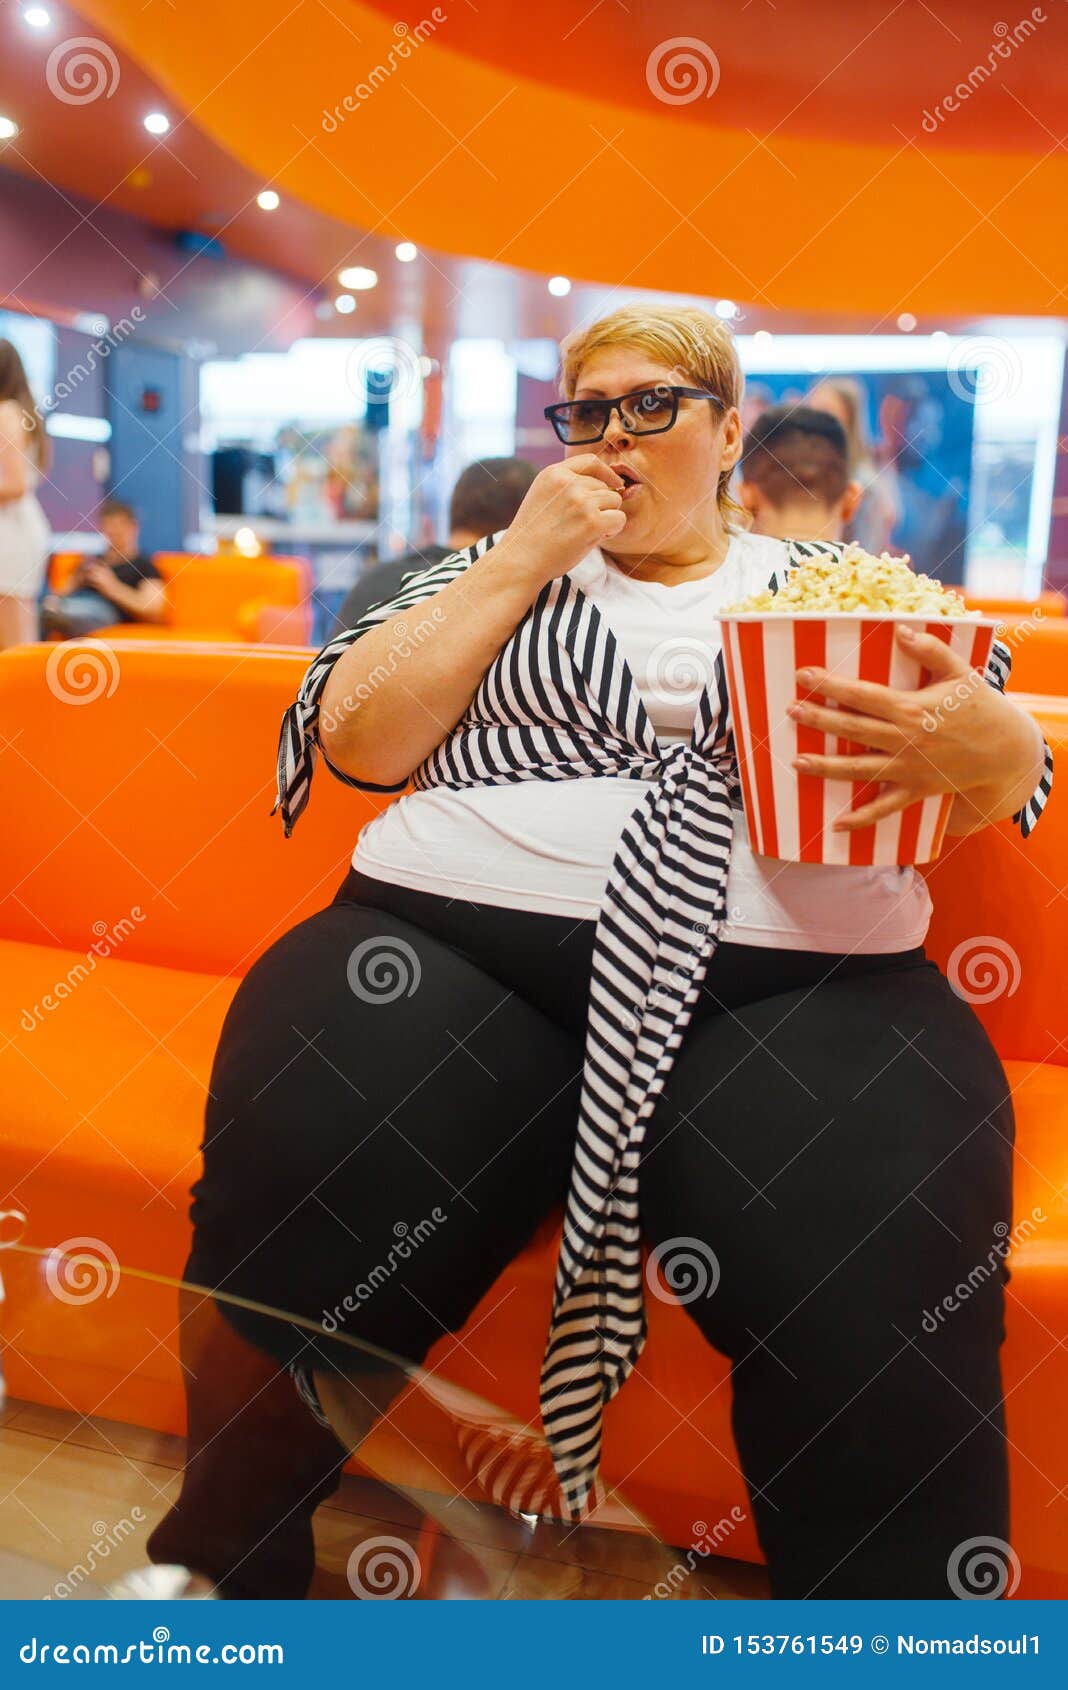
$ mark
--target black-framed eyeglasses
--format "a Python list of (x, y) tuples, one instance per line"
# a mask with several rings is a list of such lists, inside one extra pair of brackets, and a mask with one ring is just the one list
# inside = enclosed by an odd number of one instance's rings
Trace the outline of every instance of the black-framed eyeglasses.
[(681, 398), (707, 399), (726, 410), (725, 402), (715, 392), (661, 383), (613, 398), (588, 398), (554, 404), (545, 408), (544, 413), (562, 442), (569, 445), (595, 443), (603, 438), (614, 411), (618, 410), (623, 427), (630, 433), (647, 434), (667, 431), (674, 427)]

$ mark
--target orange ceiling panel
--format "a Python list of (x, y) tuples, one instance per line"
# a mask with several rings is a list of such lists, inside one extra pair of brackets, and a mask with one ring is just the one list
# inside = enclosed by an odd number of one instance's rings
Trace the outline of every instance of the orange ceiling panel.
[[(956, 6), (939, 6), (946, 42), (934, 47), (929, 8), (904, 0), (873, 29), (867, 4), (839, 9), (832, 32), (823, 3), (806, 7), (804, 63), (776, 57), (776, 25), (755, 0), (745, 9), (673, 4), (655, 11), (662, 45), (676, 22), (704, 15), (706, 38), (728, 10), (730, 30), (718, 24), (713, 97), (670, 104), (671, 80), (649, 85), (647, 40), (652, 12), (604, 0), (594, 10), (605, 35), (592, 37), (585, 7), (483, 0), (471, 19), (458, 19), (448, 5), (389, 15), (364, 0), (186, 0), (173, 8), (129, 0), (79, 0), (82, 13), (142, 63), (203, 130), (280, 191), (361, 230), (527, 268), (622, 286), (725, 295), (769, 309), (863, 312), (874, 329), (900, 313), (1062, 314), (1066, 305), (1068, 233), (1058, 211), (1068, 192), (1068, 156), (1059, 144), (1046, 80), (1064, 71), (1062, 7), (1057, 6), (942, 115), (928, 134), (921, 120), (976, 63), (976, 29), (960, 35)], [(1028, 65), (1026, 118), (999, 128), (990, 115)], [(614, 41), (603, 78), (596, 72), (601, 39)], [(809, 108), (807, 124), (783, 105), (791, 98)], [(979, 6), (986, 45), (999, 39)], [(628, 59), (619, 58), (618, 36), (629, 36)]]
[[(923, 133), (927, 145), (1031, 152), (1042, 145), (1042, 130), (1060, 135), (1064, 109), (1064, 25), (1057, 0), (1008, 11), (1001, 0), (788, 0), (559, 0), (529, 0), (521, 24), (508, 0), (448, 5), (441, 38), (452, 49), (515, 74), (583, 95), (594, 82), (600, 99), (654, 113), (657, 86), (687, 94), (686, 117), (716, 127), (890, 144), (916, 130), (955, 86), (979, 67), (949, 123), (932, 122)], [(391, 25), (400, 18), (412, 29), (429, 14), (424, 0), (367, 0)], [(345, 17), (354, 0), (330, 0)]]

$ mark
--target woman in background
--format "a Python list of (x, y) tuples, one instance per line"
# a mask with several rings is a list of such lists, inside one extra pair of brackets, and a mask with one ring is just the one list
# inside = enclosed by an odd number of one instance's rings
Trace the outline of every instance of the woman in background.
[(37, 485), (48, 464), (49, 451), (44, 426), (33, 399), (19, 352), (11, 342), (0, 338), (0, 649), (34, 640), (37, 633), (37, 604), (51, 546), (48, 524), (36, 496)]
[(849, 475), (861, 485), (861, 500), (844, 536), (879, 556), (890, 547), (891, 535), (900, 517), (900, 505), (896, 494), (894, 470), (889, 466), (879, 466), (865, 424), (865, 397), (862, 384), (853, 377), (837, 376), (822, 379), (812, 390), (804, 403), (837, 418), (845, 431), (849, 448)]

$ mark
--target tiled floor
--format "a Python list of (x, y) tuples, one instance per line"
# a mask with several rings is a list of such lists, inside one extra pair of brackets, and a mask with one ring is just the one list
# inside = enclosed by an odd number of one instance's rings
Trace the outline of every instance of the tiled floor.
[[(457, 1498), (441, 1512), (441, 1500), (425, 1498), (439, 1518), (424, 1513), (420, 1493), (397, 1491), (370, 1478), (345, 1474), (339, 1490), (314, 1518), (317, 1566), (309, 1596), (327, 1600), (405, 1596), (417, 1599), (641, 1599), (655, 1592), (678, 1600), (719, 1598), (762, 1599), (768, 1596), (765, 1568), (709, 1556), (688, 1572), (684, 1555), (643, 1533), (544, 1523), (533, 1529), (491, 1505)], [(183, 1440), (104, 1420), (85, 1420), (57, 1410), (12, 1402), (0, 1417), (0, 1580), (11, 1586), (15, 1573), (5, 1574), (5, 1553), (35, 1564), (24, 1573), (37, 1586), (16, 1593), (66, 1597), (84, 1592), (90, 1577), (101, 1585), (146, 1562), (145, 1540), (176, 1494), (183, 1457)]]

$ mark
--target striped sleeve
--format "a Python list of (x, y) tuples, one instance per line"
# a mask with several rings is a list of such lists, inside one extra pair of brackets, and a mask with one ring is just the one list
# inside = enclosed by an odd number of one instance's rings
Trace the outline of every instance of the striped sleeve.
[[(1048, 742), (1043, 737), (1044, 763), (1041, 779), (1030, 798), (1012, 817), (1013, 823), (1019, 827), (1023, 838), (1027, 838), (1037, 823), (1047, 803), (1053, 780), (1053, 756)], [(994, 689), (1004, 694), (1010, 673), (1012, 660), (1009, 648), (1004, 642), (995, 637), (988, 660), (984, 678)]]
[[(328, 769), (344, 784), (368, 791), (402, 792), (408, 780), (392, 786), (379, 786), (356, 779), (332, 765), (322, 752), (319, 736), (319, 704), (333, 666), (354, 642), (373, 628), (394, 619), (397, 644), (382, 667), (384, 680), (396, 662), (422, 640), (422, 626), (410, 628), (404, 614), (429, 599), (461, 574), (494, 544), (497, 534), (484, 537), (472, 546), (453, 553), (426, 569), (405, 577), (397, 595), (370, 607), (353, 626), (336, 635), (323, 646), (304, 673), (295, 701), (284, 711), (277, 754), (277, 792), (271, 815), (281, 810), (284, 834), (287, 839), (307, 804), (317, 757), (321, 753)], [(368, 686), (376, 684), (371, 676)]]

